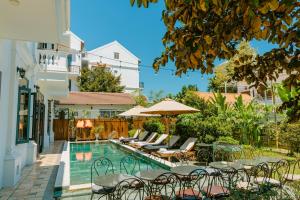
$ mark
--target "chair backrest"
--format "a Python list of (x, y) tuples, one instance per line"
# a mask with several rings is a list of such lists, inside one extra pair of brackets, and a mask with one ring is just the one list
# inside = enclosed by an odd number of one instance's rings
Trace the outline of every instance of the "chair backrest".
[(133, 137), (134, 138), (138, 138), (139, 134), (141, 133), (141, 129), (137, 129)]
[(162, 143), (168, 136), (168, 134), (163, 134), (159, 136), (154, 143), (154, 144), (158, 144), (157, 145)]
[[(259, 177), (261, 179), (260, 182), (265, 183), (266, 183), (270, 176), (270, 169), (267, 163), (261, 163), (251, 168), (248, 172), (248, 177), (250, 177), (250, 181), (255, 183), (256, 181), (257, 183)], [(264, 190), (264, 184), (261, 184), (259, 188), (260, 190)]]
[(133, 178), (130, 178), (123, 180), (116, 185), (113, 195), (113, 199), (132, 200), (140, 200), (144, 199), (145, 193), (145, 183), (140, 179), (136, 177), (131, 177)]
[(136, 172), (140, 170), (140, 163), (138, 159), (133, 155), (128, 155), (130, 156), (123, 157), (120, 162), (120, 173), (124, 172), (125, 170), (126, 174), (130, 174), (132, 175), (136, 173)]
[(176, 135), (171, 135), (167, 145), (170, 147), (174, 146), (176, 143), (180, 138), (180, 136)]
[(292, 175), (292, 179), (293, 179), (296, 173), (296, 169), (300, 169), (300, 158), (296, 159), (298, 160), (294, 160), (289, 162), (290, 166), (289, 165), (289, 170), (288, 174), (291, 174)]
[(142, 141), (145, 139), (148, 134), (148, 132), (146, 131), (144, 131), (140, 133), (139, 136), (139, 140)]
[(162, 196), (166, 197), (164, 199), (174, 199), (176, 195), (176, 188), (179, 187), (180, 187), (180, 179), (176, 174), (169, 172), (167, 172), (162, 174), (157, 177), (152, 181), (148, 185), (147, 192), (148, 190), (148, 195), (150, 195), (150, 199), (161, 199), (163, 198), (158, 198)]
[[(232, 175), (224, 173), (224, 171), (219, 170), (215, 170), (215, 172), (209, 174), (208, 182), (207, 187), (205, 191), (206, 193), (206, 197), (208, 197), (210, 199), (215, 199), (216, 195), (218, 197), (226, 196), (227, 193), (228, 195), (228, 188), (230, 181), (230, 176)], [(215, 188), (219, 188), (220, 189), (216, 192), (214, 192)]]
[(97, 176), (98, 176), (110, 173), (114, 174), (114, 168), (113, 164), (108, 158), (102, 157), (93, 161), (92, 165), (91, 166), (91, 184), (93, 183), (93, 179), (94, 175)]
[(149, 143), (154, 140), (157, 135), (156, 131), (155, 133), (154, 131), (153, 134), (152, 132), (148, 138), (147, 138), (146, 142)]
[(191, 137), (187, 139), (184, 144), (181, 145), (180, 150), (190, 151), (194, 146), (197, 140), (197, 138), (196, 138)]
[(286, 179), (285, 175), (288, 174), (289, 170), (289, 162), (286, 160), (283, 159), (275, 163), (271, 166), (271, 170), (270, 177), (279, 181), (280, 182), (280, 186), (282, 186), (286, 183)]
[[(200, 169), (193, 170), (189, 175), (186, 181), (187, 181), (187, 185), (190, 181), (192, 187), (195, 188), (196, 191), (203, 191), (203, 189), (208, 180), (209, 176), (209, 173), (204, 169), (198, 168)], [(183, 189), (185, 189), (184, 187)]]

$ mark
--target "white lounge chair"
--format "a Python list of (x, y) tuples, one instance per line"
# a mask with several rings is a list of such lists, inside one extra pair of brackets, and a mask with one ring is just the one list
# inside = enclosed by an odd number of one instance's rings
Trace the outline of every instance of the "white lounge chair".
[(158, 145), (162, 143), (168, 136), (168, 134), (163, 134), (161, 135), (156, 139), (157, 140), (151, 143), (152, 142), (139, 142), (135, 143), (135, 147), (140, 148), (144, 146), (151, 145)]
[[(149, 143), (153, 141), (157, 135), (157, 133), (155, 132), (151, 133), (150, 136), (146, 139), (147, 140), (143, 142)], [(143, 141), (131, 141), (130, 144), (132, 146), (134, 146), (138, 143)]]
[(180, 153), (187, 153), (192, 150), (197, 140), (197, 138), (196, 138), (191, 137), (187, 139), (184, 144), (183, 143), (179, 149), (161, 149), (154, 154), (158, 156), (170, 159), (170, 157)]
[(138, 137), (141, 132), (141, 129), (137, 129), (133, 137), (124, 138), (122, 137), (118, 140), (121, 140), (119, 141), (124, 143), (134, 140), (138, 140)]
[(180, 136), (176, 135), (172, 135), (170, 139), (167, 144), (163, 145), (147, 145), (142, 147), (147, 151), (156, 151), (162, 148), (168, 149), (169, 148), (173, 147), (180, 138)]

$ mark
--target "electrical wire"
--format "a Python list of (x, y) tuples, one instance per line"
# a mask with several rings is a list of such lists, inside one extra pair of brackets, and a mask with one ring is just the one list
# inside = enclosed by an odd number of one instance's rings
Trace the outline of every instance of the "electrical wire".
[[(102, 58), (105, 59), (113, 61), (120, 62), (120, 66), (121, 68), (121, 63), (136, 65), (138, 64), (136, 63), (130, 62), (117, 59), (107, 57), (96, 54), (89, 52), (84, 52), (84, 54), (91, 55), (97, 57), (99, 57), (100, 61), (101, 62), (102, 62)], [(171, 75), (175, 75), (175, 73), (176, 69), (173, 69), (169, 67), (164, 67), (159, 69), (160, 70), (169, 71), (173, 74)], [(153, 66), (151, 65), (149, 65), (138, 63), (139, 69), (140, 67), (144, 68), (153, 69)], [(199, 72), (192, 70), (194, 71), (188, 71), (188, 73), (186, 73), (187, 77), (189, 77), (189, 74), (192, 73), (197, 73)], [(56, 51), (59, 51), (67, 53), (73, 53), (74, 51), (71, 52), (63, 51), (56, 49)], [(62, 46), (68, 48), (69, 48), (68, 46), (61, 44), (57, 44), (58, 46)], [(82, 51), (78, 51), (78, 53), (82, 53)], [(156, 74), (158, 73), (156, 72), (155, 72)], [(202, 76), (203, 78), (203, 75)]]

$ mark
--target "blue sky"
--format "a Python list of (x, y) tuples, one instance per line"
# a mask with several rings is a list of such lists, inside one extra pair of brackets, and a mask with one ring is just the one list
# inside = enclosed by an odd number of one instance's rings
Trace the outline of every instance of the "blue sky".
[[(159, 56), (163, 50), (163, 46), (161, 40), (165, 31), (163, 23), (161, 20), (161, 13), (164, 7), (162, 0), (155, 4), (151, 4), (148, 9), (131, 7), (128, 0), (75, 0), (71, 2), (71, 30), (85, 41), (85, 45), (86, 50), (90, 50), (115, 40), (117, 40), (134, 54), (141, 59), (142, 64), (151, 66), (155, 57)], [(196, 84), (201, 91), (207, 91), (208, 75), (201, 76), (200, 72), (193, 72), (181, 77), (173, 76), (171, 71), (164, 70), (160, 70), (158, 74), (155, 74), (153, 69), (141, 67), (140, 77), (140, 81), (144, 82), (145, 86), (144, 94), (149, 95), (150, 91), (157, 91), (162, 90), (166, 93), (177, 93), (183, 85)], [(254, 41), (250, 43), (260, 54), (271, 49), (272, 45), (262, 42)], [(175, 69), (171, 62), (167, 67)], [(217, 64), (222, 61), (216, 61)]]

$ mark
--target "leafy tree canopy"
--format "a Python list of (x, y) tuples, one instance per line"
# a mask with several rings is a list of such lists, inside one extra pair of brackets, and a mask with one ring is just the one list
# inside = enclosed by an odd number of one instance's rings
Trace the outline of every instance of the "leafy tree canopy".
[[(299, 20), (300, 4), (297, 0), (253, 0), (245, 1), (229, 0), (225, 1), (217, 0), (165, 0), (165, 9), (162, 13), (162, 19), (166, 27), (166, 32), (163, 37), (162, 41), (165, 48), (161, 56), (155, 59), (153, 66), (157, 71), (161, 66), (165, 66), (169, 60), (175, 62), (176, 68), (176, 75), (180, 75), (190, 70), (199, 70), (203, 73), (212, 73), (215, 59), (217, 58), (230, 60), (237, 52), (235, 46), (243, 40), (250, 41), (254, 39), (259, 40), (264, 40), (279, 46), (262, 55), (256, 55), (254, 63), (249, 62), (247, 56), (241, 57), (234, 63), (240, 66), (235, 68), (233, 78), (238, 81), (245, 80), (257, 87), (262, 85), (266, 85), (268, 81), (276, 79), (280, 73), (285, 72), (289, 75), (284, 84), (291, 85), (297, 85), (300, 78), (299, 56), (300, 38), (300, 24)], [(148, 7), (149, 3), (154, 3), (159, 0), (130, 0), (132, 6), (133, 5)]]
[(198, 89), (197, 85), (186, 85), (188, 86), (183, 86), (180, 92), (179, 91), (175, 97), (176, 100), (180, 102), (182, 102), (183, 98), (186, 96), (187, 92), (192, 91), (198, 91)]
[(123, 92), (124, 88), (125, 87), (120, 85), (120, 76), (116, 76), (114, 75), (104, 67), (92, 67), (91, 69), (87, 68), (82, 68), (81, 73), (77, 80), (79, 87), (80, 91), (85, 92)]
[(214, 69), (214, 75), (213, 77), (209, 79), (208, 90), (211, 91), (216, 91), (225, 92), (225, 83), (226, 85), (227, 92), (237, 92), (235, 81), (233, 80), (232, 79), (234, 75), (234, 69), (240, 66), (236, 64), (236, 60), (240, 60), (240, 58), (247, 57), (247, 61), (243, 61), (246, 63), (252, 63), (255, 61), (255, 57), (257, 56), (256, 50), (250, 46), (249, 42), (246, 41), (242, 41), (239, 45), (237, 49), (237, 53), (228, 61), (225, 62), (218, 66)]

